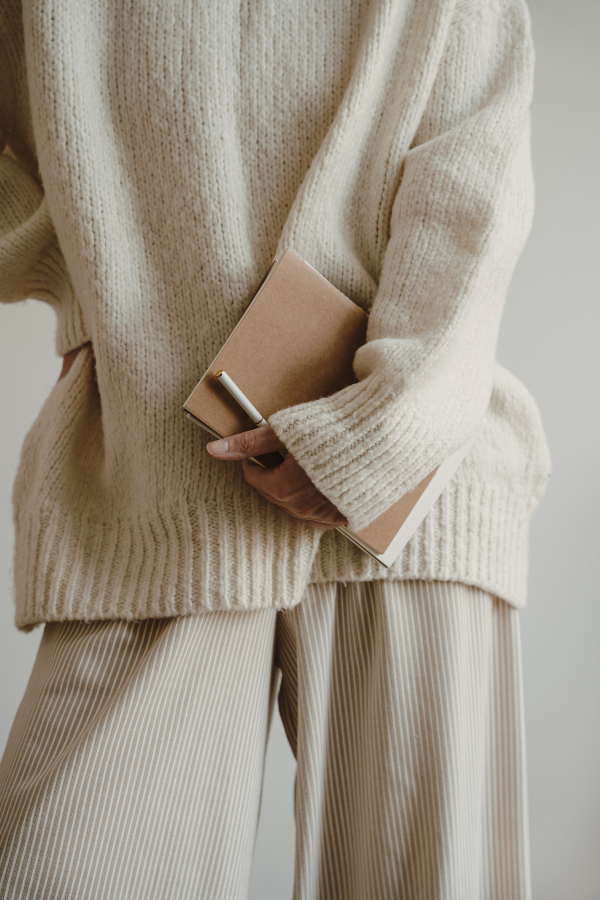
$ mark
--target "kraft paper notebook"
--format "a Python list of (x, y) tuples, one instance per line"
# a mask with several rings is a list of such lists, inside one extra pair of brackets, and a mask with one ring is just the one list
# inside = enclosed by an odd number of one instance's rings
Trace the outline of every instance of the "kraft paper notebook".
[[(235, 329), (184, 404), (188, 417), (216, 437), (224, 437), (253, 428), (254, 424), (216, 378), (216, 373), (224, 369), (266, 420), (278, 410), (329, 395), (356, 381), (352, 367), (355, 352), (365, 341), (368, 315), (291, 250), (286, 250), (273, 264)], [(355, 533), (342, 526), (338, 530), (385, 566), (389, 567), (432, 507), (474, 441), (476, 436), (421, 481), (413, 491), (405, 495), (367, 527)], [(260, 463), (271, 466), (282, 460), (278, 453), (260, 457)]]

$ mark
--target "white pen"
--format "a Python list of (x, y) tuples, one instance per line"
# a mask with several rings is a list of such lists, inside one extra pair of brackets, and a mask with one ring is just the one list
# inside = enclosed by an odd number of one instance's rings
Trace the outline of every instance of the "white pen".
[(266, 426), (268, 423), (224, 370), (219, 370), (215, 376), (235, 400), (256, 426)]

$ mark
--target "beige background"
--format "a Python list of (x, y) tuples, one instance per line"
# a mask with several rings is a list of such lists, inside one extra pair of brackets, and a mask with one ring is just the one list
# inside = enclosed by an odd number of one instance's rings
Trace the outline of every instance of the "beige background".
[[(600, 767), (597, 762), (600, 745), (600, 595), (600, 486), (599, 367), (600, 303), (598, 268), (600, 255), (598, 170), (600, 157), (598, 116), (600, 0), (532, 0), (531, 7), (538, 55), (536, 99), (534, 105), (534, 158), (537, 186), (537, 208), (534, 229), (511, 286), (499, 347), (499, 359), (522, 379), (539, 401), (553, 455), (554, 475), (545, 500), (533, 523), (529, 604), (522, 617), (528, 736), (533, 879), (535, 900), (600, 900)], [(3, 746), (32, 665), (40, 634), (19, 635), (12, 624), (10, 489), (22, 440), (58, 374), (60, 364), (53, 351), (53, 313), (42, 305), (31, 302), (0, 310), (0, 423), (0, 742)], [(293, 855), (293, 761), (277, 718), (270, 740), (262, 813), (251, 889), (251, 900), (283, 900), (291, 895)]]

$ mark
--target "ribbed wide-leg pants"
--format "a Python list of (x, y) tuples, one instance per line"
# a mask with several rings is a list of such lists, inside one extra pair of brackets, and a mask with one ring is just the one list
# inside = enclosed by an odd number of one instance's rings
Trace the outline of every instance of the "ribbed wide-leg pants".
[(529, 884), (518, 614), (502, 601), (478, 589), (456, 584), (380, 581), (363, 584), (311, 586), (302, 604), (290, 611), (215, 613), (175, 619), (46, 625), (39, 654), (0, 767), (0, 899), (5, 900), (235, 900), (246, 897), (257, 823), (270, 711), (281, 671), (279, 705), (286, 732), (297, 758), (295, 900), (526, 900)]

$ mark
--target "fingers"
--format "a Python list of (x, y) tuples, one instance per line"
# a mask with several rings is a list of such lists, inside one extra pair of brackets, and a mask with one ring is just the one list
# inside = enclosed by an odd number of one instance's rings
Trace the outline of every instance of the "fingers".
[(249, 462), (250, 458), (280, 450), (285, 452), (285, 447), (269, 425), (211, 442), (207, 445), (207, 452), (215, 459), (228, 460), (242, 460), (245, 480), (255, 488), (262, 497), (286, 510), (293, 516), (311, 527), (328, 529), (347, 524), (347, 520), (317, 489), (291, 454), (286, 455), (279, 466), (267, 469)]
[(225, 460), (241, 460), (271, 452), (284, 449), (284, 446), (270, 426), (267, 425), (231, 436), (227, 438), (211, 442), (207, 446), (207, 451), (214, 458)]
[(348, 523), (345, 518), (317, 489), (292, 456), (288, 456), (277, 469), (264, 469), (247, 462), (243, 463), (245, 480), (256, 489), (261, 496), (284, 509), (297, 518), (320, 527), (335, 527)]
[[(334, 529), (341, 525), (347, 524), (347, 521), (329, 504), (330, 508), (325, 515), (322, 512), (323, 518), (309, 518), (296, 512), (286, 504), (278, 500), (267, 493), (257, 490), (256, 492), (266, 500), (283, 509), (293, 517), (312, 528), (320, 528), (326, 530)], [(315, 507), (317, 510), (313, 515), (319, 515), (319, 510)]]
[(77, 357), (85, 345), (81, 346), (68, 352), (63, 356), (62, 367), (58, 380), (59, 381), (66, 377)]

